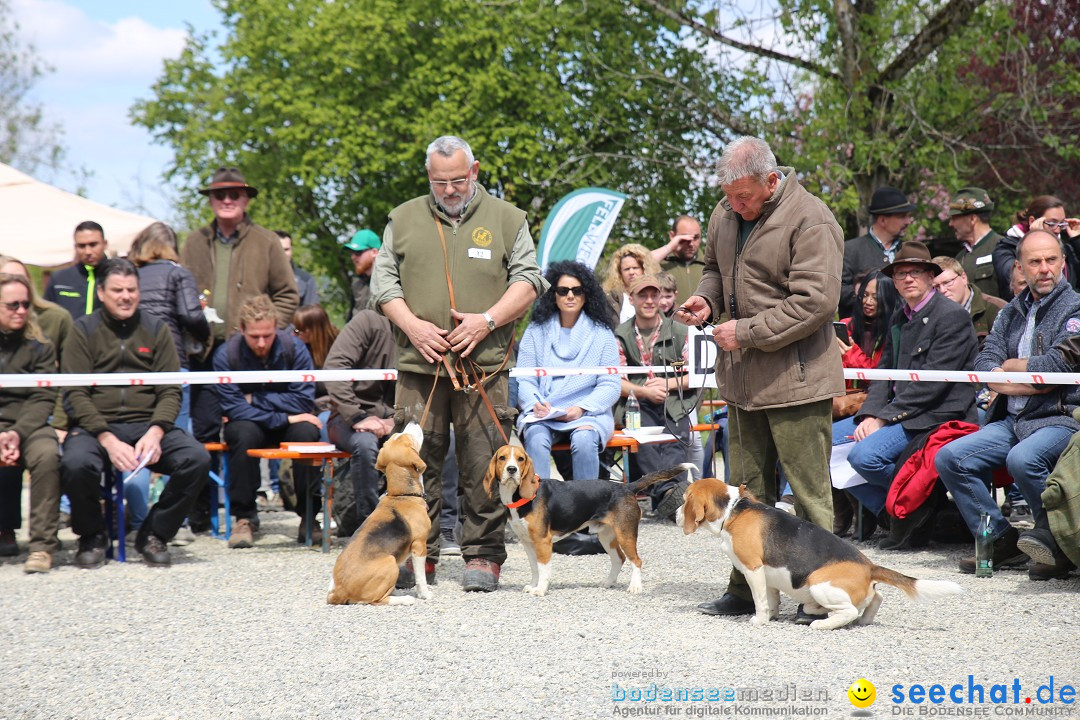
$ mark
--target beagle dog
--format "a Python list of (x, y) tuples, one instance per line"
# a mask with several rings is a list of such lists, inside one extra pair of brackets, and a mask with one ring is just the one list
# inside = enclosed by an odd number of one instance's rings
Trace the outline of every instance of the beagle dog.
[(810, 624), (813, 629), (834, 629), (856, 621), (861, 625), (871, 624), (883, 599), (875, 584), (881, 582), (898, 588), (914, 600), (934, 599), (963, 593), (961, 586), (948, 581), (919, 580), (874, 564), (854, 546), (828, 531), (795, 516), (761, 503), (743, 486), (736, 488), (714, 478), (703, 478), (691, 484), (685, 494), (684, 505), (676, 512), (676, 521), (688, 536), (702, 526), (721, 539), (721, 547), (737, 570), (743, 573), (751, 589), (756, 611), (750, 623), (762, 625), (777, 617), (780, 591), (803, 604), (807, 613), (829, 615)]
[(636, 498), (638, 492), (654, 484), (668, 480), (695, 467), (689, 463), (648, 475), (629, 485), (597, 479), (562, 482), (555, 480), (541, 480), (534, 474), (532, 462), (522, 448), (504, 444), (493, 456), (482, 483), (490, 496), (497, 481), (501, 500), (510, 514), (510, 526), (525, 548), (531, 567), (531, 582), (523, 590), (535, 596), (544, 596), (550, 584), (552, 548), (555, 535), (565, 535), (587, 527), (596, 534), (611, 560), (611, 569), (602, 587), (613, 587), (627, 557), (633, 565), (628, 591), (635, 595), (642, 591), (641, 562), (636, 545), (641, 511)]
[[(338, 557), (334, 565), (327, 602), (333, 604), (411, 605), (416, 601), (413, 596), (392, 596), (399, 573), (399, 567), (411, 553), (414, 568), (425, 568), (426, 546), (430, 523), (422, 476), (426, 466), (419, 456), (424, 434), (416, 423), (409, 423), (402, 431), (391, 436), (379, 451), (375, 468), (386, 474), (387, 492)], [(416, 598), (427, 600), (432, 596), (427, 584), (425, 573), (419, 571), (416, 578)]]

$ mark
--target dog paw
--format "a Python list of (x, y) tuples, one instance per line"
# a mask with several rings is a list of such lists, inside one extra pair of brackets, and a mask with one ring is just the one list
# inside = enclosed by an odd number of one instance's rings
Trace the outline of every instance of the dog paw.
[(633, 594), (641, 594), (643, 590), (643, 586), (639, 578), (637, 581), (631, 580), (628, 586), (628, 593)]
[(750, 623), (755, 626), (762, 626), (767, 624), (771, 619), (766, 615), (758, 615), (756, 614), (750, 618)]
[(391, 595), (387, 600), (389, 605), (396, 606), (414, 605), (416, 601), (416, 598), (412, 596), (399, 596)]
[(524, 586), (523, 591), (526, 593), (532, 594), (534, 591), (536, 589), (534, 585), (528, 585)]
[(425, 600), (429, 600), (433, 597), (433, 593), (430, 590), (426, 589), (422, 592), (418, 590), (416, 595), (418, 599)]
[(543, 597), (546, 593), (546, 589), (538, 587), (527, 586), (525, 589), (525, 592), (536, 597)]

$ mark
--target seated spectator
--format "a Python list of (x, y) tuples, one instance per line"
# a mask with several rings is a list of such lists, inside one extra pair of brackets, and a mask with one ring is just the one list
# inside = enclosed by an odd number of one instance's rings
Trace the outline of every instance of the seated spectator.
[[(331, 442), (352, 454), (349, 470), (356, 511), (348, 526), (339, 528), (339, 535), (349, 536), (366, 520), (378, 503), (382, 475), (374, 468), (379, 448), (393, 430), (395, 382), (381, 381), (326, 382), (331, 405), (327, 434)], [(345, 369), (390, 368), (396, 366), (396, 346), (389, 320), (372, 309), (359, 309), (335, 340), (325, 359), (324, 369)]]
[[(896, 462), (907, 446), (927, 432), (950, 420), (977, 421), (974, 390), (970, 384), (941, 382), (897, 382), (883, 380), (870, 382), (867, 398), (855, 419), (858, 423), (853, 434), (856, 443), (848, 458), (850, 465), (868, 482), (848, 488), (883, 524), (889, 523), (884, 512), (886, 498), (896, 470)], [(884, 274), (892, 278), (904, 303), (893, 318), (879, 367), (909, 370), (953, 370), (970, 368), (977, 351), (977, 342), (968, 314), (964, 309), (932, 289), (933, 278), (941, 273), (941, 268), (931, 261), (929, 251), (922, 242), (910, 241), (901, 246), (894, 262), (881, 269)]]
[[(994, 544), (993, 564), (995, 568), (1026, 564), (1028, 558), (1018, 546), (1019, 532), (1006, 521), (989, 491), (993, 470), (1004, 465), (1037, 519), (1044, 514), (1040, 496), (1045, 487), (1045, 479), (1072, 436), (1080, 427), (1071, 412), (1080, 405), (1080, 389), (1075, 386), (1044, 386), (1005, 382), (989, 384), (998, 395), (982, 430), (950, 442), (939, 451), (934, 464), (971, 533), (976, 533), (982, 512), (990, 515)], [(1027, 289), (1003, 309), (973, 367), (978, 372), (1070, 372), (1076, 367), (1057, 346), (1080, 333), (1080, 295), (1063, 279), (1064, 253), (1060, 237), (1045, 230), (1033, 230), (1022, 238), (1016, 250), (1027, 281)], [(974, 556), (960, 561), (960, 572), (975, 573), (976, 564)]]
[[(1046, 480), (1046, 488), (1041, 495), (1043, 510), (1036, 519), (1034, 528), (1021, 533), (1017, 542), (1018, 548), (1028, 555), (1034, 562), (1029, 566), (1028, 575), (1031, 580), (1044, 580), (1064, 578), (1080, 564), (1080, 432), (1073, 435), (1053, 470)], [(1080, 345), (1070, 344), (1071, 363), (1080, 362)], [(1080, 419), (1080, 412), (1074, 412), (1074, 419)]]
[[(231, 508), (236, 518), (228, 544), (230, 548), (251, 548), (254, 543), (254, 533), (258, 531), (257, 493), (261, 482), (258, 459), (247, 455), (249, 449), (273, 447), (288, 441), (311, 442), (319, 440), (321, 423), (314, 413), (314, 388), (311, 383), (293, 382), (287, 385), (258, 383), (244, 384), (225, 383), (214, 385), (225, 421), (224, 438), (229, 448), (229, 488)], [(272, 370), (313, 370), (313, 364), (306, 346), (290, 333), (276, 328), (277, 318), (273, 302), (265, 295), (257, 295), (243, 302), (239, 311), (239, 330), (214, 352), (213, 371), (225, 374), (231, 371)], [(294, 472), (298, 500), (296, 510), (302, 520), (296, 541), (305, 542), (306, 495), (318, 490), (318, 470), (315, 466), (298, 464)], [(316, 521), (313, 525), (313, 542), (322, 542), (321, 528)]]
[(954, 258), (946, 256), (939, 256), (932, 259), (943, 271), (934, 279), (933, 284), (934, 289), (965, 308), (969, 313), (979, 344), (981, 348), (994, 323), (999, 310), (1005, 306), (1006, 301), (998, 297), (986, 294), (970, 283), (960, 263)]
[[(339, 334), (339, 329), (334, 325), (321, 305), (308, 305), (298, 308), (293, 317), (293, 332), (306, 346), (310, 354), (315, 369), (323, 369), (327, 357)], [(325, 383), (319, 382), (315, 386), (315, 399), (316, 413), (324, 427), (330, 413), (330, 398)], [(322, 439), (327, 441), (325, 426)]]
[(655, 276), (661, 270), (648, 249), (641, 245), (631, 243), (620, 246), (612, 256), (602, 283), (615, 318), (616, 323), (624, 322), (633, 316), (635, 310), (629, 300), (628, 289), (633, 280), (643, 275)]
[[(628, 481), (635, 481), (642, 476), (686, 462), (690, 428), (689, 416), (696, 405), (696, 393), (687, 390), (687, 375), (673, 370), (659, 376), (652, 373), (628, 375), (621, 380), (621, 399), (615, 418), (621, 422), (625, 412), (625, 399), (633, 392), (639, 404), (642, 426), (662, 426), (679, 440), (675, 443), (642, 445), (634, 457)], [(619, 325), (615, 332), (619, 351), (619, 366), (658, 366), (671, 367), (673, 363), (686, 361), (688, 357), (687, 326), (663, 317), (659, 310), (659, 286), (653, 277), (646, 275), (636, 279), (630, 287), (630, 296), (635, 312), (633, 317)], [(672, 519), (681, 502), (689, 480), (679, 481), (672, 480), (648, 489), (658, 516)]]
[[(1074, 288), (1080, 288), (1080, 259), (1077, 254), (1080, 243), (1080, 219), (1073, 218), (1071, 222), (1067, 219), (1064, 203), (1058, 198), (1050, 195), (1041, 195), (1032, 199), (1027, 208), (1016, 213), (1016, 223), (1008, 230), (995, 247), (993, 253), (993, 261), (998, 278), (1008, 278), (1017, 258), (1017, 247), (1020, 240), (1024, 235), (1032, 230), (1046, 230), (1062, 239), (1065, 257), (1065, 267), (1063, 274)], [(1006, 301), (1010, 300), (1019, 293), (1003, 296)]]
[[(166, 544), (175, 535), (209, 477), (210, 457), (201, 445), (174, 424), (180, 408), (181, 389), (175, 385), (82, 386), (65, 387), (64, 400), (71, 428), (62, 447), (61, 472), (71, 504), (71, 525), (79, 540), (75, 563), (80, 568), (96, 568), (103, 564), (108, 541), (101, 509), (101, 475), (114, 467), (128, 474), (144, 462), (152, 471), (170, 475), (170, 481), (138, 530), (134, 546), (148, 564), (162, 566), (172, 562)], [(137, 268), (125, 258), (106, 261), (98, 270), (96, 293), (103, 307), (76, 320), (65, 346), (62, 361), (62, 372), (81, 374), (116, 372), (178, 372), (180, 367), (172, 334), (165, 323), (141, 310)]]
[[(60, 482), (59, 449), (55, 432), (47, 423), (56, 401), (57, 390), (47, 387), (25, 388), (0, 388), (0, 463), (5, 471), (18, 473), (19, 483), (24, 469), (31, 473), (30, 554), (24, 566), (26, 573), (46, 573), (52, 568), (52, 556), (59, 546), (57, 535), (59, 520)], [(33, 311), (31, 283), (22, 275), (0, 274), (0, 366), (5, 374), (36, 374), (56, 372), (55, 348), (42, 334)], [(14, 546), (14, 532), (10, 529), (11, 542)]]
[[(36, 318), (37, 325), (45, 339), (52, 344), (56, 365), (50, 372), (58, 372), (61, 350), (73, 323), (72, 315), (62, 307), (38, 296), (26, 267), (22, 262), (11, 256), (0, 255), (0, 274), (13, 274), (27, 279), (30, 295), (31, 308)], [(23, 471), (20, 467), (0, 467), (0, 557), (17, 555), (19, 551), (15, 533), (22, 526), (22, 497)], [(51, 423), (61, 443), (66, 432), (67, 419), (63, 412), (58, 393), (54, 393), (56, 400)]]
[[(596, 479), (599, 475), (599, 457), (614, 432), (613, 407), (619, 398), (620, 379), (613, 375), (587, 375), (581, 376), (518, 377), (518, 406), (522, 411), (517, 420), (526, 452), (532, 457), (535, 472), (542, 478), (550, 478), (551, 444), (570, 440), (573, 479)], [(545, 274), (550, 286), (535, 304), (531, 322), (523, 333), (516, 362), (523, 367), (563, 368), (619, 365), (619, 358), (609, 310), (602, 290), (587, 265), (570, 261), (560, 261), (549, 266)], [(553, 408), (561, 411), (552, 418)]]

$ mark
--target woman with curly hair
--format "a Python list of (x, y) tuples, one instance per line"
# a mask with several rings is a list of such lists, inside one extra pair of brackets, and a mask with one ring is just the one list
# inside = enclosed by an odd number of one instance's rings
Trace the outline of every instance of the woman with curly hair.
[(653, 258), (649, 250), (640, 244), (630, 243), (619, 247), (612, 256), (607, 269), (603, 283), (603, 288), (607, 293), (607, 298), (613, 311), (616, 325), (634, 316), (634, 308), (630, 304), (627, 290), (635, 278), (645, 275), (656, 276), (661, 270), (658, 264)]
[[(599, 456), (614, 432), (613, 407), (620, 397), (620, 380), (618, 375), (594, 375), (590, 376), (520, 377), (518, 384), (518, 403), (522, 411), (518, 423), (526, 451), (532, 459), (535, 471), (541, 478), (550, 477), (551, 444), (570, 437), (573, 477), (577, 479), (595, 479), (599, 473)], [(583, 264), (571, 261), (552, 263), (544, 274), (551, 287), (534, 305), (532, 320), (522, 336), (517, 361), (519, 367), (567, 367), (618, 366), (618, 353), (610, 308), (591, 270)]]

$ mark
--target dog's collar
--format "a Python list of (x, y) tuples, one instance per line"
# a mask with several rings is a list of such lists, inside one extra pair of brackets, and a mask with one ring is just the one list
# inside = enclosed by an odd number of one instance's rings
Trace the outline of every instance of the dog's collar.
[(416, 497), (421, 498), (426, 500), (426, 495), (423, 493), (399, 493), (395, 495), (398, 497)]
[[(528, 498), (522, 497), (518, 500), (511, 503), (507, 503), (506, 507), (510, 509), (517, 509), (531, 502), (535, 499), (536, 495), (535, 493), (533, 496)], [(540, 479), (538, 475), (535, 476), (537, 483), (537, 488), (539, 488), (539, 483)]]

